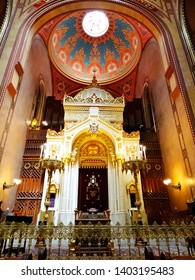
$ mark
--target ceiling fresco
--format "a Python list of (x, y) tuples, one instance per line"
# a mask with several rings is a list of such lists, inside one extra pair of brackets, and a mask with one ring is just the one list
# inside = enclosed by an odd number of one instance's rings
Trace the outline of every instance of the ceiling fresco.
[(139, 60), (141, 52), (141, 39), (136, 29), (124, 18), (111, 12), (106, 13), (109, 20), (109, 27), (107, 31), (104, 35), (95, 38), (88, 35), (84, 30), (82, 26), (82, 21), (86, 12), (77, 12), (66, 17), (55, 26), (50, 37), (49, 46), (49, 50), (51, 58), (55, 66), (63, 73), (74, 79), (83, 82), (89, 82), (93, 79), (94, 71), (99, 83), (108, 83), (114, 80), (117, 80), (131, 72), (137, 64)]
[(109, 22), (109, 27), (106, 33), (97, 37), (93, 37), (87, 34), (84, 30), (82, 24), (83, 19), (87, 12), (86, 10), (59, 16), (51, 20), (39, 30), (39, 35), (41, 35), (47, 45), (52, 64), (52, 68), (53, 80), (58, 81), (54, 85), (54, 93), (57, 99), (61, 99), (65, 93), (73, 95), (84, 86), (90, 84), (94, 75), (97, 77), (98, 84), (103, 85), (116, 97), (124, 94), (127, 101), (131, 101), (134, 96), (134, 91), (137, 69), (143, 48), (147, 42), (153, 35), (145, 26), (135, 19), (109, 11), (106, 12)]

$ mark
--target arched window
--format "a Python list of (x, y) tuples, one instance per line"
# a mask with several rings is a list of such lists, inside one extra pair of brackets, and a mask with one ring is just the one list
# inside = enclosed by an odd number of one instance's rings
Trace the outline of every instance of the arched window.
[(186, 48), (187, 58), (188, 59), (194, 81), (195, 81), (195, 25), (194, 18), (195, 8), (195, 4), (194, 0), (182, 0), (180, 1), (179, 10), (179, 14), (181, 27), (182, 37), (184, 41), (184, 47)]
[[(1, 0), (0, 9), (0, 45), (2, 46), (5, 41), (6, 34), (10, 19), (12, 10), (12, 1), (5, 0)], [(1, 50), (2, 48), (3, 51), (3, 46), (0, 50), (0, 54), (1, 54)]]
[(36, 126), (40, 127), (43, 120), (45, 104), (46, 97), (45, 92), (45, 85), (43, 79), (39, 79), (37, 85), (36, 89), (35, 94), (33, 105), (33, 115), (32, 119), (36, 124)]
[(145, 125), (146, 130), (154, 131), (156, 130), (155, 125), (154, 112), (152, 104), (152, 100), (148, 84), (146, 84), (144, 88), (143, 94), (142, 97), (143, 110)]

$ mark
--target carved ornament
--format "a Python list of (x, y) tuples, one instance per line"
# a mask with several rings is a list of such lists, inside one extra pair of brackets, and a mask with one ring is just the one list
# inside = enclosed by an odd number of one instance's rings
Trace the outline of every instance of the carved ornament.
[(126, 138), (136, 138), (140, 137), (140, 132), (138, 131), (134, 131), (130, 133), (128, 133), (124, 131), (123, 133), (123, 137)]

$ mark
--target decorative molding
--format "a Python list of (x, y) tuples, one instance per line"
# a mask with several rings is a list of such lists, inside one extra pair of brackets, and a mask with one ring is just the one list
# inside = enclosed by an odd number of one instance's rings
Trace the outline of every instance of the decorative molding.
[[(97, 107), (100, 103), (100, 105), (107, 105), (124, 104), (124, 98), (123, 96), (115, 98), (113, 97), (104, 90), (100, 90), (103, 91), (105, 94), (106, 92), (106, 98), (102, 98), (98, 96), (95, 92), (96, 91), (95, 88), (91, 88), (91, 96), (89, 96), (85, 98), (83, 98), (83, 94), (85, 91), (85, 89), (75, 96), (76, 97), (69, 96), (65, 94), (64, 99), (64, 104), (79, 104), (85, 105), (85, 104), (89, 105), (90, 104), (95, 104)], [(100, 94), (102, 93), (100, 92), (99, 92)]]
[(54, 137), (52, 136), (56, 137), (60, 137), (64, 136), (64, 130), (62, 130), (58, 132), (57, 132), (54, 130), (48, 129), (47, 132), (47, 137)]
[(17, 92), (12, 82), (7, 86), (7, 89), (11, 97), (14, 98)]
[(140, 138), (140, 132), (138, 131), (134, 131), (130, 133), (128, 133), (124, 131), (123, 132), (123, 137), (126, 138)]
[[(108, 4), (111, 3), (121, 3), (125, 5), (132, 6), (138, 5), (147, 10), (163, 18), (166, 18), (170, 20), (170, 14), (171, 10), (169, 6), (170, 0), (162, 1), (164, 0), (131, 0), (131, 4), (126, 1), (113, 0), (109, 1), (107, 0)], [(19, 17), (31, 14), (35, 12), (37, 10), (41, 10), (48, 6), (50, 6), (55, 2), (57, 1), (53, 0), (30, 0), (32, 1), (24, 0), (19, 0), (18, 3), (17, 7), (19, 12)], [(74, 2), (74, 0), (70, 1), (71, 0), (62, 0), (57, 2), (55, 6), (62, 5), (68, 3)]]

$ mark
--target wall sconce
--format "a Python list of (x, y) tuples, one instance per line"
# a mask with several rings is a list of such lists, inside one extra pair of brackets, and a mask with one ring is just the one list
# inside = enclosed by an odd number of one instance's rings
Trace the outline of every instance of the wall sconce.
[[(41, 125), (38, 125), (38, 119), (37, 118), (33, 118), (33, 119), (30, 124), (30, 128), (33, 129), (37, 129), (41, 127)], [(42, 121), (42, 126), (48, 126), (48, 125), (47, 121), (43, 120), (45, 121)]]
[(165, 179), (163, 182), (164, 184), (169, 186), (175, 189), (180, 190), (181, 190), (181, 185), (178, 181), (178, 185), (171, 185), (171, 179)]
[(3, 185), (3, 190), (8, 189), (20, 184), (21, 182), (21, 180), (19, 179), (14, 179), (13, 182), (15, 184), (11, 185), (7, 185), (5, 181)]
[(33, 118), (32, 122), (31, 123), (31, 127), (34, 128), (36, 127), (38, 122), (37, 118)]

